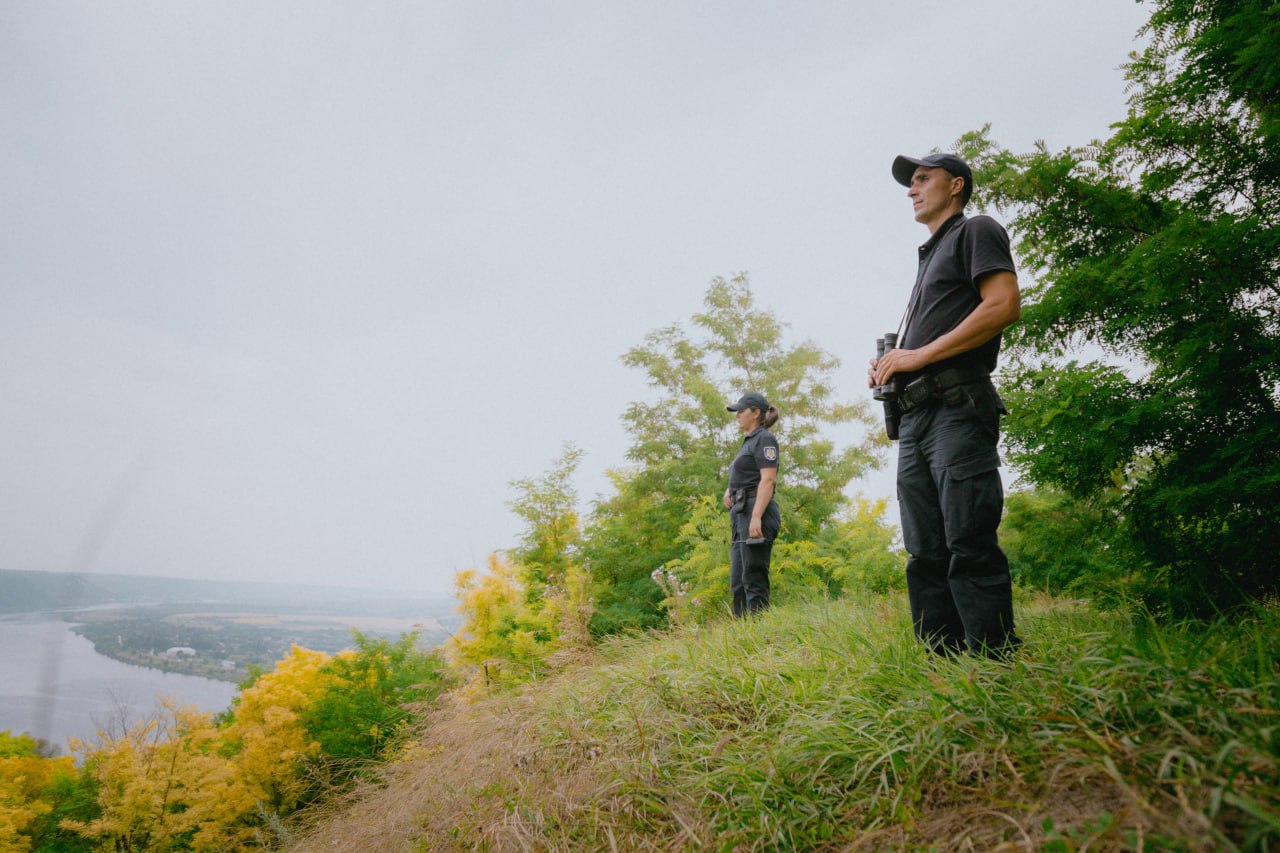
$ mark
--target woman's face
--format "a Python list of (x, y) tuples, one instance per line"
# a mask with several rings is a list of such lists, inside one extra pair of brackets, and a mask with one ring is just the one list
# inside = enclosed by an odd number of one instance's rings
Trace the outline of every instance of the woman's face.
[(759, 425), (760, 410), (757, 408), (746, 408), (737, 411), (735, 414), (736, 421), (741, 431), (745, 432), (749, 432)]

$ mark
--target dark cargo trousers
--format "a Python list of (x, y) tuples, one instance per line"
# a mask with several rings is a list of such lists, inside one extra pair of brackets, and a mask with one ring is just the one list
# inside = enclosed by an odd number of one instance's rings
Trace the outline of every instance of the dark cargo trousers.
[(770, 603), (770, 582), (769, 571), (773, 542), (780, 529), (780, 511), (776, 502), (772, 500), (763, 513), (762, 524), (765, 542), (752, 545), (746, 544), (749, 534), (749, 525), (755, 499), (748, 499), (740, 508), (736, 506), (730, 511), (731, 529), (731, 546), (730, 585), (734, 616), (742, 616), (767, 608)]
[(897, 484), (905, 546), (908, 552), (907, 585), (915, 633), (935, 651), (944, 653), (964, 651), (1000, 655), (1016, 646), (1008, 562), (996, 539), (1004, 501), (997, 449), (999, 419), (1004, 407), (989, 380), (949, 389), (946, 400), (905, 413), (901, 419)]

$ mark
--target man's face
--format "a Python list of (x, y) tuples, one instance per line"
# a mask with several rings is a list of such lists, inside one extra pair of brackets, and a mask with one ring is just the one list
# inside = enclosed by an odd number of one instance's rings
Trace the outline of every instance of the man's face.
[(916, 221), (926, 224), (938, 223), (947, 216), (953, 199), (958, 199), (963, 187), (963, 179), (952, 176), (943, 168), (919, 166), (914, 172), (907, 195), (912, 201)]

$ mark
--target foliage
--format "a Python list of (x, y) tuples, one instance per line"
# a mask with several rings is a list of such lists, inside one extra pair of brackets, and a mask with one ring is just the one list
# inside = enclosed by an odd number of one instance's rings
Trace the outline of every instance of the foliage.
[(905, 569), (906, 555), (897, 539), (897, 530), (886, 521), (887, 503), (885, 499), (869, 499), (858, 496), (842, 513), (837, 523), (825, 530), (815, 540), (817, 547), (825, 552), (832, 561), (829, 572), (833, 582), (828, 587), (835, 593), (882, 593), (905, 590)]
[[(850, 591), (884, 592), (905, 587), (905, 557), (896, 543), (896, 530), (886, 522), (887, 501), (858, 498), (851, 502), (837, 519), (809, 539), (774, 543), (770, 571), (772, 603), (779, 604), (838, 596)], [(663, 605), (682, 625), (729, 613), (730, 535), (724, 509), (715, 498), (703, 498), (697, 505), (681, 532), (689, 556), (675, 560), (663, 567), (660, 581), (656, 571), (653, 580), (665, 585)]]
[(37, 820), (32, 830), (32, 849), (38, 853), (79, 853), (84, 850), (84, 840), (66, 825), (90, 821), (100, 816), (101, 810), (98, 804), (98, 790), (93, 776), (83, 770), (76, 772), (68, 757), (51, 759), (56, 763), (61, 763), (61, 767), (55, 767), (41, 798), (49, 805), (50, 810)]
[(41, 754), (40, 744), (28, 735), (12, 735), (8, 730), (0, 731), (0, 851), (18, 853), (33, 849), (47, 841), (52, 842), (57, 834), (56, 823), (51, 819), (59, 816), (59, 806), (68, 799), (57, 794), (76, 775), (73, 760), (67, 756), (51, 758)]
[[(1148, 595), (1161, 606), (1182, 613), (1213, 611), (1276, 589), (1280, 574), (1272, 532), (1280, 526), (1280, 287), (1280, 137), (1274, 132), (1280, 27), (1272, 4), (1164, 1), (1151, 18), (1149, 46), (1129, 62), (1130, 112), (1108, 140), (1055, 153), (1042, 146), (1022, 157), (999, 148), (983, 131), (964, 136), (958, 146), (974, 165), (988, 202), (1011, 211), (1019, 253), (1038, 281), (1026, 288), (1022, 321), (1009, 336), (1014, 369), (1006, 382), (1012, 414), (1006, 426), (1012, 457), (1035, 482), (1085, 497), (1123, 488), (1121, 511), (1113, 517), (1144, 560), (1159, 569)], [(1084, 343), (1099, 357), (1087, 362), (1066, 359)]]
[(307, 760), (317, 754), (318, 746), (302, 726), (298, 716), (319, 694), (327, 679), (321, 670), (328, 656), (297, 647), (271, 671), (262, 674), (240, 692), (231, 713), (218, 721), (211, 715), (164, 701), (153, 716), (128, 725), (119, 733), (102, 732), (98, 743), (73, 742), (96, 797), (97, 814), (91, 818), (64, 819), (62, 826), (103, 846), (119, 849), (178, 850), (235, 850), (253, 844), (264, 812), (286, 816), (297, 809), (308, 790), (305, 774)]
[(125, 733), (95, 746), (73, 742), (73, 747), (83, 754), (85, 772), (94, 780), (100, 814), (89, 821), (66, 820), (66, 827), (108, 848), (158, 850), (233, 850), (246, 838), (239, 824), (246, 804), (233, 794), (235, 769), (219, 753), (219, 733), (210, 714), (164, 702), (156, 715), (131, 725)]
[(1249, 105), (1258, 118), (1260, 133), (1270, 141), (1280, 137), (1280, 64), (1274, 47), (1280, 43), (1280, 14), (1273, 3), (1232, 0), (1165, 0), (1152, 16), (1151, 27), (1166, 38), (1172, 38), (1187, 55), (1187, 64), (1213, 88)]
[(622, 358), (625, 364), (645, 371), (659, 398), (630, 405), (623, 418), (633, 442), (628, 452), (630, 467), (612, 472), (613, 494), (595, 506), (582, 547), (597, 585), (595, 628), (600, 632), (661, 624), (661, 592), (649, 577), (656, 567), (691, 558), (691, 540), (681, 531), (699, 511), (700, 500), (722, 495), (738, 434), (724, 407), (747, 390), (761, 391), (779, 409), (783, 418), (775, 430), (784, 448), (779, 490), (785, 541), (801, 541), (818, 534), (841, 507), (846, 483), (875, 463), (878, 440), (874, 432), (857, 445), (840, 448), (829, 437), (830, 431), (871, 424), (865, 405), (837, 402), (829, 378), (839, 361), (807, 341), (791, 346), (784, 342), (785, 325), (771, 312), (757, 307), (746, 274), (729, 279), (715, 278), (704, 296), (704, 310), (692, 317), (697, 338), (677, 324), (655, 330)]
[(1000, 537), (1015, 582), (1053, 594), (1068, 593), (1095, 597), (1107, 601), (1122, 599), (1133, 581), (1137, 559), (1113, 538), (1118, 523), (1114, 518), (1116, 511), (1104, 497), (1094, 501), (1082, 500), (1050, 487), (1011, 492), (1006, 499)]
[(731, 532), (724, 508), (718, 498), (702, 497), (694, 505), (688, 519), (681, 529), (681, 539), (687, 557), (674, 559), (650, 574), (662, 591), (662, 604), (673, 624), (694, 623), (731, 612), (729, 605), (730, 548)]
[[(194, 850), (222, 851), (260, 848), (266, 837), (284, 838), (289, 831), (284, 821), (346, 783), (354, 772), (386, 756), (408, 730), (414, 706), (434, 700), (448, 683), (438, 654), (421, 651), (412, 632), (393, 642), (355, 633), (355, 647), (335, 657), (296, 646), (270, 670), (256, 673), (243, 684), (230, 711), (217, 717), (164, 701), (153, 716), (100, 734), (98, 743), (72, 742), (84, 760), (78, 776), (70, 759), (36, 759), (31, 739), (0, 737), (0, 770), (13, 761), (42, 761), (41, 767), (0, 775), (0, 834), (21, 818), (40, 851), (81, 850), (87, 840), (105, 849)], [(9, 778), (23, 781), (25, 810), (9, 819)]]
[(383, 758), (390, 747), (400, 742), (414, 719), (412, 706), (434, 700), (448, 683), (443, 661), (439, 655), (419, 649), (416, 634), (409, 633), (394, 642), (365, 635), (357, 631), (354, 635), (355, 648), (337, 655), (323, 665), (320, 690), (301, 711), (299, 720), (311, 740), (317, 744), (330, 778), (340, 780), (353, 774), (363, 766)]
[(581, 558), (581, 525), (577, 508), (577, 493), (570, 484), (583, 452), (567, 444), (548, 472), (539, 477), (513, 481), (518, 496), (510, 505), (526, 524), (518, 547), (490, 557), (486, 575), (467, 569), (455, 575), (455, 590), (465, 623), (447, 644), (451, 659), (462, 668), (474, 671), (487, 684), (536, 676), (555, 654), (588, 642), (586, 626), (592, 608), (590, 576)]
[(564, 576), (576, 559), (581, 539), (581, 526), (577, 508), (577, 494), (572, 485), (572, 478), (584, 454), (581, 450), (569, 443), (549, 470), (542, 477), (517, 480), (510, 484), (517, 490), (517, 497), (509, 504), (526, 525), (519, 546), (508, 551), (508, 556), (521, 567), (526, 603), (532, 606), (563, 586)]
[(244, 814), (251, 814), (257, 802), (276, 814), (289, 814), (298, 807), (309, 790), (302, 770), (320, 753), (320, 746), (303, 725), (302, 717), (335, 680), (326, 667), (331, 659), (327, 654), (295, 646), (289, 655), (277, 662), (274, 669), (257, 677), (250, 687), (241, 690), (233, 709), (233, 718), (225, 731), (225, 751), (233, 755), (236, 769), (234, 797)]

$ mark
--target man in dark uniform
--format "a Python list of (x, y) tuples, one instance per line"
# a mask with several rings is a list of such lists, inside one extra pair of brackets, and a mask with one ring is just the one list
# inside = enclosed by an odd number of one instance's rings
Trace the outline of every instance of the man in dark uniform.
[(743, 616), (767, 608), (770, 603), (770, 565), (772, 544), (780, 529), (780, 509), (774, 498), (779, 461), (778, 441), (769, 428), (777, 421), (778, 412), (761, 393), (748, 392), (735, 404), (726, 406), (727, 410), (734, 413), (740, 430), (745, 434), (742, 443), (730, 466), (729, 481), (722, 501), (730, 511), (731, 529), (731, 560), (730, 585), (734, 616)]
[(989, 377), (996, 365), (1002, 330), (1020, 317), (1020, 295), (1007, 232), (988, 216), (965, 217), (964, 210), (974, 187), (971, 170), (963, 160), (951, 154), (932, 154), (922, 158), (898, 156), (891, 167), (894, 178), (907, 187), (917, 221), (927, 226), (931, 236), (919, 250), (918, 276), (908, 303), (900, 345), (872, 362), (871, 385), (892, 385), (896, 392), (899, 450), (897, 481), (904, 540), (908, 552), (907, 583), (915, 633), (935, 651), (946, 654), (963, 650), (999, 657), (1016, 648), (1008, 562), (996, 539), (1004, 499), (997, 450), (999, 418), (1006, 411)]

